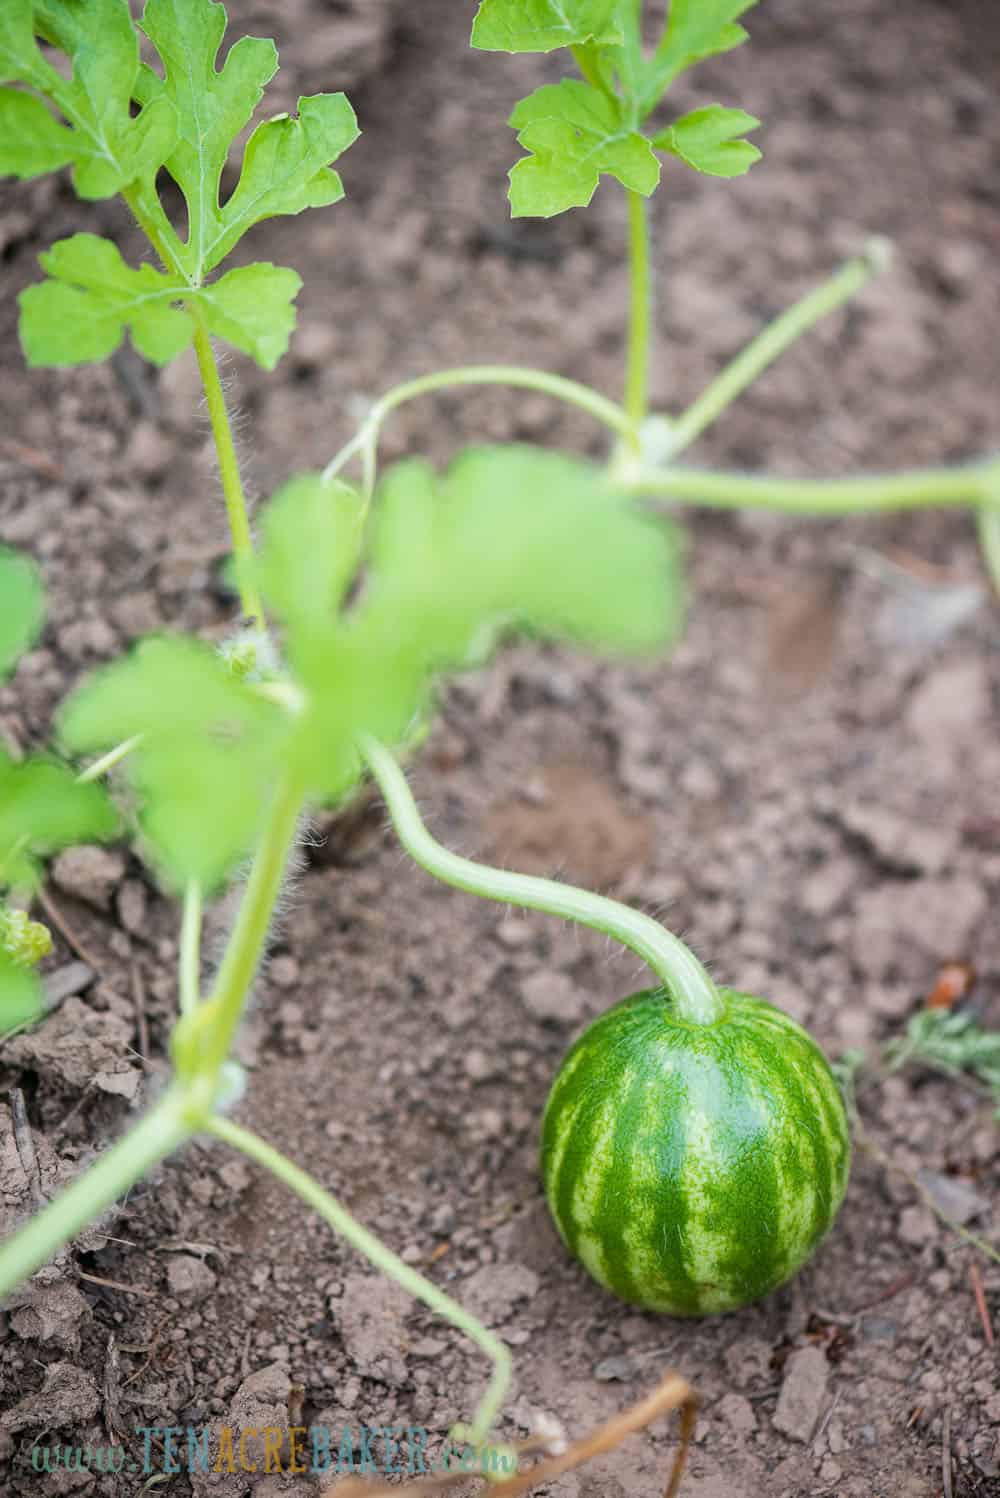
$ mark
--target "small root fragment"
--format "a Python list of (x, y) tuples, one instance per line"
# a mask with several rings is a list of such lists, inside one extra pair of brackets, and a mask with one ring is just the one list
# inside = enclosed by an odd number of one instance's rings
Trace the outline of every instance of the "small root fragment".
[[(673, 1464), (663, 1498), (675, 1498), (680, 1485), (693, 1432), (698, 1401), (695, 1393), (680, 1375), (668, 1371), (658, 1387), (647, 1397), (572, 1444), (562, 1453), (548, 1457), (507, 1480), (488, 1482), (488, 1492), (496, 1498), (517, 1498), (539, 1484), (550, 1481), (608, 1451), (615, 1449), (629, 1435), (644, 1428), (661, 1415), (677, 1408), (681, 1410), (680, 1430), (681, 1444)], [(351, 1476), (326, 1486), (323, 1491), (331, 1498), (397, 1498), (402, 1493), (411, 1498), (421, 1495), (437, 1495), (472, 1479), (487, 1480), (482, 1473), (455, 1471), (418, 1478), (408, 1483), (390, 1485)], [(538, 1439), (524, 1443), (519, 1449), (523, 1452), (538, 1449)]]

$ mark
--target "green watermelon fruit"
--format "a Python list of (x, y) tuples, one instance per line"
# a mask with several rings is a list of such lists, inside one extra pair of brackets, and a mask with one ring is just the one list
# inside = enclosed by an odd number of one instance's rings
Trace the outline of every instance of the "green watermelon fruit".
[(791, 1018), (760, 998), (722, 988), (725, 1015), (713, 1025), (680, 1021), (665, 988), (654, 988), (627, 997), (593, 1022), (569, 1051), (552, 1086), (543, 1117), (541, 1167), (549, 1206), (565, 1244), (598, 1281), (626, 1301), (679, 1316), (731, 1311), (759, 1299), (791, 1277), (804, 1264), (831, 1226), (846, 1190), (850, 1160), (849, 1130), (843, 1101), (829, 1065), (813, 1039)]

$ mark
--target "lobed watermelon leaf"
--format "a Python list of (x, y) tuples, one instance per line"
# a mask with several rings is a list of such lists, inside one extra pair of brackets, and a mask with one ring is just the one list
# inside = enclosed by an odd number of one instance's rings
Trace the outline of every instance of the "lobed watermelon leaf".
[(287, 715), (234, 676), (212, 648), (190, 639), (153, 637), (141, 642), (129, 656), (99, 671), (69, 699), (60, 716), (61, 741), (74, 753), (104, 750), (133, 736), (143, 736), (128, 758), (126, 772), (139, 800), (140, 824), (168, 881), (180, 885), (195, 879), (207, 890), (215, 888), (233, 864), (253, 848), (290, 729)]
[(591, 0), (482, 0), (472, 31), (473, 47), (516, 52), (570, 48), (584, 78), (543, 86), (516, 106), (509, 120), (527, 154), (511, 171), (509, 196), (514, 216), (549, 216), (589, 203), (601, 175), (612, 175), (629, 190), (648, 197), (656, 190), (661, 172), (652, 148), (670, 152), (699, 172), (728, 177), (745, 172), (761, 155), (755, 146), (736, 138), (759, 123), (741, 111), (712, 106), (690, 113), (649, 138), (641, 128), (676, 77), (705, 58), (730, 50), (747, 39), (737, 19), (758, 0), (671, 0), (658, 44), (650, 56), (643, 45), (642, 0), (618, 0), (614, 5)]
[[(300, 98), (297, 117), (278, 115), (257, 125), (245, 146), (237, 187), (220, 202), (222, 173), (233, 145), (251, 117), (278, 64), (273, 42), (245, 36), (230, 49), (220, 69), (216, 63), (226, 28), (226, 10), (214, 0), (147, 0), (141, 28), (159, 52), (162, 74), (140, 60), (137, 29), (125, 0), (5, 0), (0, 20), (0, 82), (20, 85), (0, 89), (0, 174), (30, 177), (71, 164), (78, 195), (95, 199), (123, 192), (166, 267), (128, 268), (113, 245), (93, 235), (74, 235), (41, 258), (50, 279), (21, 295), (21, 337), (30, 365), (72, 365), (107, 358), (129, 329), (136, 347), (156, 364), (166, 363), (190, 343), (194, 329), (178, 303), (198, 302), (206, 328), (271, 369), (287, 349), (300, 282), (295, 272), (265, 263), (239, 269), (208, 285), (205, 280), (256, 222), (338, 202), (344, 186), (331, 164), (359, 135), (354, 113), (343, 93)], [(183, 241), (168, 219), (156, 187), (161, 167), (176, 181), (187, 203), (187, 236)], [(38, 45), (39, 37), (63, 51), (72, 69), (69, 79), (50, 63)]]

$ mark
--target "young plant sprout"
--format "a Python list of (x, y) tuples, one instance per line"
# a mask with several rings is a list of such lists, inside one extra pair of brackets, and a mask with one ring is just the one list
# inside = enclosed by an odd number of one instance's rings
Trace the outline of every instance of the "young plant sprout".
[[(47, 277), (21, 295), (20, 336), (29, 366), (69, 366), (107, 359), (127, 336), (158, 366), (194, 346), (215, 440), (242, 616), (222, 650), (180, 635), (153, 636), (85, 682), (58, 714), (59, 757), (0, 758), (0, 1031), (42, 1015), (36, 966), (48, 937), (27, 915), (45, 856), (74, 842), (114, 838), (128, 817), (148, 861), (182, 905), (172, 1077), (144, 1118), (0, 1248), (0, 1294), (9, 1291), (192, 1135), (208, 1135), (258, 1161), (386, 1274), (470, 1336), (492, 1362), (492, 1376), (466, 1433), (481, 1447), (501, 1411), (511, 1365), (507, 1344), (377, 1240), (299, 1166), (229, 1117), (246, 1081), (232, 1057), (304, 813), (346, 802), (368, 772), (378, 781), (404, 847), (427, 871), (459, 888), (599, 928), (643, 957), (656, 985), (610, 1008), (580, 1039), (560, 1069), (544, 1115), (542, 1170), (555, 1221), (568, 1245), (596, 1277), (626, 1299), (681, 1315), (725, 1310), (765, 1294), (799, 1267), (830, 1226), (844, 1192), (850, 1152), (843, 1106), (825, 1060), (799, 1026), (763, 1001), (717, 985), (691, 951), (647, 915), (562, 884), (484, 868), (443, 850), (423, 828), (397, 761), (423, 739), (443, 676), (481, 663), (514, 630), (610, 652), (649, 654), (672, 643), (683, 623), (681, 547), (671, 520), (649, 514), (644, 497), (830, 514), (948, 504), (976, 510), (988, 564), (1000, 576), (1000, 459), (889, 476), (800, 481), (682, 469), (675, 460), (793, 340), (856, 292), (887, 260), (879, 240), (761, 333), (683, 414), (649, 413), (652, 265), (646, 207), (666, 164), (725, 178), (748, 171), (761, 154), (746, 138), (759, 123), (739, 108), (710, 103), (674, 119), (659, 112), (678, 75), (747, 39), (738, 19), (756, 0), (674, 0), (647, 48), (638, 0), (481, 0), (472, 45), (508, 53), (565, 51), (577, 74), (534, 91), (510, 115), (525, 154), (510, 173), (512, 213), (548, 216), (586, 205), (604, 176), (624, 189), (632, 286), (623, 400), (542, 370), (482, 364), (414, 378), (383, 395), (324, 471), (294, 476), (259, 514), (254, 541), (212, 340), (223, 340), (272, 370), (294, 331), (297, 273), (265, 262), (224, 269), (229, 254), (260, 220), (337, 203), (344, 189), (332, 165), (358, 136), (354, 112), (342, 93), (299, 99), (297, 112), (257, 123), (243, 148), (236, 185), (221, 201), (222, 171), (278, 65), (273, 43), (244, 36), (217, 66), (227, 15), (215, 0), (148, 0), (138, 23), (123, 0), (4, 0), (0, 35), (0, 172), (28, 179), (68, 165), (82, 200), (122, 197), (160, 262), (129, 266), (113, 243), (85, 230), (57, 243), (40, 258)], [(607, 428), (614, 442), (606, 465), (527, 445), (471, 447), (441, 472), (415, 457), (378, 472), (381, 424), (403, 403), (440, 388), (504, 383), (578, 406)], [(42, 626), (42, 591), (33, 566), (0, 551), (0, 675), (8, 672)], [(201, 912), (249, 857), (251, 869), (220, 965), (203, 983)], [(100, 782), (115, 767), (129, 782), (129, 811), (120, 813)], [(167, 180), (185, 199), (183, 234), (168, 212)], [(140, 32), (159, 60), (140, 61)], [(360, 486), (342, 478), (357, 457)]]

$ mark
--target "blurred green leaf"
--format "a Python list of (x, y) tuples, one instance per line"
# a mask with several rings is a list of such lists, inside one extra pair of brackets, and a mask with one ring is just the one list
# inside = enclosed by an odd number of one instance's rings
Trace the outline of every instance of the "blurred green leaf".
[(118, 816), (101, 786), (93, 784), (79, 784), (72, 769), (52, 759), (37, 757), (17, 762), (0, 751), (0, 886), (24, 890), (35, 887), (39, 877), (39, 860), (61, 848), (83, 842), (107, 840), (115, 835), (119, 826)]
[(60, 728), (64, 743), (76, 753), (103, 750), (138, 734), (143, 739), (125, 761), (127, 773), (139, 799), (141, 826), (168, 878), (177, 886), (196, 879), (208, 890), (215, 887), (238, 859), (248, 854), (255, 844), (290, 734), (289, 715), (236, 678), (213, 650), (192, 640), (153, 637), (142, 642), (129, 656), (99, 672), (72, 696), (62, 713)]
[(40, 629), (44, 613), (44, 597), (40, 579), (36, 568), (29, 560), (10, 550), (0, 548), (0, 681), (9, 672), (23, 652), (32, 644)]
[(42, 992), (38, 978), (32, 970), (16, 962), (4, 951), (0, 949), (0, 1036), (36, 1020), (43, 1013)]

